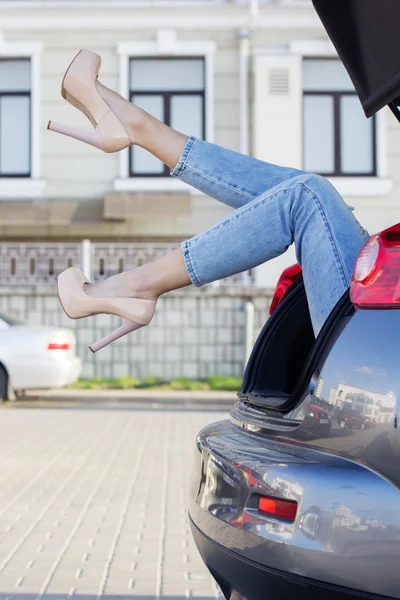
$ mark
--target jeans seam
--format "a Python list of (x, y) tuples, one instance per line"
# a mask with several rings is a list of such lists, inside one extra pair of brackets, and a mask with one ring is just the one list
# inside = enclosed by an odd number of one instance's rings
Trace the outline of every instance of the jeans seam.
[(186, 241), (182, 243), (184, 248), (183, 256), (186, 266), (188, 274), (192, 282), (195, 287), (201, 287), (202, 284), (197, 275), (195, 271), (193, 261), (190, 252), (191, 241)]
[(185, 164), (185, 168), (219, 185), (236, 193), (242, 194), (251, 199), (257, 198), (257, 195), (253, 193), (247, 192), (231, 186), (208, 175), (198, 170), (187, 164)]
[(193, 136), (190, 136), (187, 141), (183, 149), (176, 166), (170, 172), (170, 176), (177, 177), (181, 174), (185, 167), (197, 139)]
[(342, 280), (347, 289), (350, 285), (350, 281), (348, 279), (343, 259), (334, 235), (328, 221), (323, 205), (320, 200), (317, 196), (307, 185), (303, 183), (299, 183), (298, 185), (302, 186), (314, 199), (322, 218), (326, 229), (336, 258), (341, 269)]

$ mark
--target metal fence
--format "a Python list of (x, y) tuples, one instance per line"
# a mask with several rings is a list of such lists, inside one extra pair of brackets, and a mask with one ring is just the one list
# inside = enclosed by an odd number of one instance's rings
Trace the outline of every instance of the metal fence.
[(128, 375), (138, 377), (157, 376), (167, 379), (175, 377), (203, 378), (213, 374), (241, 375), (257, 335), (268, 316), (270, 291), (256, 288), (253, 273), (249, 271), (199, 289), (192, 287), (169, 294), (161, 298), (151, 327), (140, 330), (133, 335), (125, 337), (94, 355), (87, 349), (89, 345), (117, 326), (119, 318), (108, 315), (100, 315), (72, 322), (62, 311), (56, 293), (55, 281), (59, 273), (70, 266), (79, 266), (91, 280), (100, 280), (118, 272), (137, 267), (177, 248), (178, 244), (164, 243), (92, 243), (85, 239), (82, 243), (47, 243), (34, 242), (24, 243), (8, 242), (0, 244), (0, 309), (14, 314), (31, 324), (67, 327), (74, 330), (77, 340), (77, 351), (83, 360), (83, 377), (122, 377)]
[[(0, 284), (11, 286), (53, 285), (60, 272), (69, 267), (74, 266), (80, 267), (89, 279), (96, 281), (106, 278), (113, 274), (134, 268), (156, 259), (177, 248), (179, 244), (167, 243), (96, 243), (84, 239), (81, 243), (73, 243), (31, 242), (27, 243), (11, 242), (2, 242), (0, 249)], [(218, 287), (234, 287), (253, 286), (255, 282), (253, 273), (249, 271), (223, 280), (215, 284)]]

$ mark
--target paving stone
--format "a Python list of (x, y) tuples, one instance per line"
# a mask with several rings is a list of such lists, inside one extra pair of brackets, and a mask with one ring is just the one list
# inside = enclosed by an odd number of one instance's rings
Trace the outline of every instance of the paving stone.
[(219, 598), (218, 589), (202, 562), (189, 532), (187, 513), (187, 483), (191, 473), (195, 435), (206, 423), (222, 418), (224, 414), (178, 410), (173, 412), (138, 410), (126, 404), (123, 411), (99, 403), (96, 411), (74, 404), (67, 410), (55, 410), (44, 407), (26, 408), (17, 403), (1, 406), (0, 431), (0, 600), (23, 595), (24, 600), (40, 598), (92, 600), (101, 596), (124, 598), (130, 597), (196, 599)]

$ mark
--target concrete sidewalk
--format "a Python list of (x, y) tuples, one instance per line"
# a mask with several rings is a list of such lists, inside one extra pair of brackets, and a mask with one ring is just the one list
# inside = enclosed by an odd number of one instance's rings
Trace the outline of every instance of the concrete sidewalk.
[(89, 414), (88, 403), (70, 402), (69, 410), (48, 409), (49, 402), (28, 404), (16, 401), (4, 404), (1, 409), (0, 430), (0, 600), (122, 600), (126, 599), (159, 600), (222, 600), (222, 595), (203, 563), (193, 541), (188, 514), (188, 494), (190, 477), (197, 454), (196, 434), (204, 425), (226, 417), (226, 412), (216, 412), (212, 406), (199, 411), (177, 409), (169, 412), (149, 408), (138, 410), (126, 401), (123, 407), (109, 407), (107, 402), (98, 403), (97, 410)]
[(232, 405), (238, 400), (235, 392), (215, 391), (160, 390), (132, 389), (90, 389), (86, 390), (78, 389), (57, 389), (55, 390), (33, 391), (27, 391), (24, 398), (29, 399), (33, 399), (37, 398), (49, 400), (71, 400), (76, 401), (105, 400), (141, 402), (150, 401), (150, 402), (185, 403), (211, 405), (215, 403), (221, 404)]

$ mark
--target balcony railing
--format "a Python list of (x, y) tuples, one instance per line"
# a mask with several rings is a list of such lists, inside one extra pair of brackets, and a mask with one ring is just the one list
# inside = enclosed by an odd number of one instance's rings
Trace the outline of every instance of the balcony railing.
[[(5, 286), (41, 286), (54, 285), (57, 277), (64, 269), (73, 266), (81, 268), (90, 279), (96, 281), (103, 279), (120, 272), (134, 268), (156, 259), (177, 248), (179, 244), (165, 243), (92, 243), (87, 239), (80, 243), (51, 243), (29, 242), (25, 243), (5, 242), (0, 245), (0, 285)], [(254, 286), (255, 280), (253, 273), (248, 271), (223, 280), (214, 285), (225, 287), (234, 287)]]

